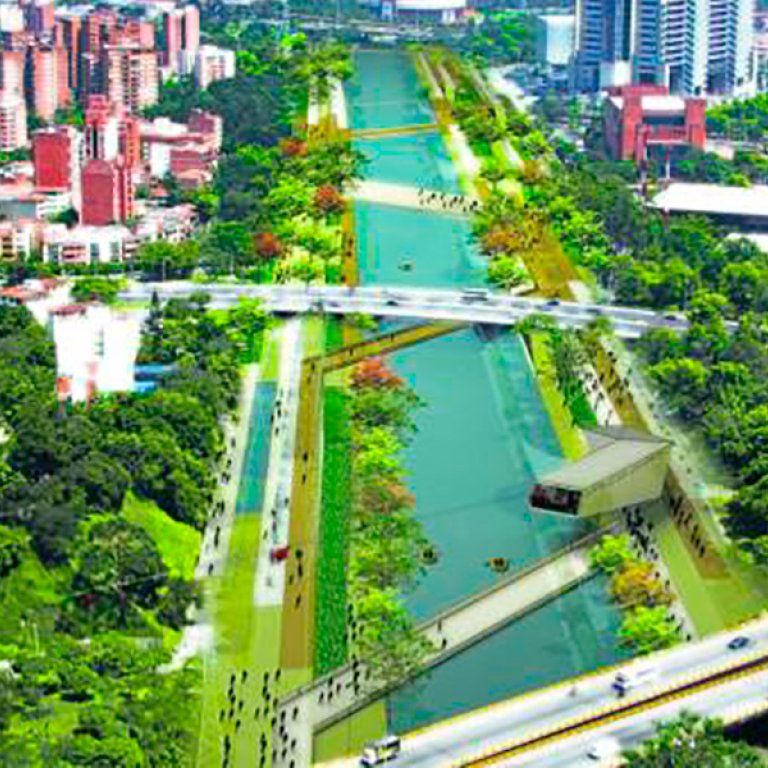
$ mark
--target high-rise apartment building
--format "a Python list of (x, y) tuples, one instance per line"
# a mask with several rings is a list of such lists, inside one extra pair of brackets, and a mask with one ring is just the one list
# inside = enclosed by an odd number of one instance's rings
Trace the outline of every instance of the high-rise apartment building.
[(115, 47), (106, 47), (103, 56), (103, 63), (105, 82), (103, 91), (112, 102), (134, 112), (140, 111), (157, 103), (159, 95), (159, 78), (157, 54), (153, 49), (146, 49)]
[(0, 151), (12, 151), (27, 146), (27, 139), (26, 108), (23, 96), (15, 91), (0, 91)]
[(192, 5), (185, 6), (171, 9), (164, 14), (162, 20), (162, 36), (163, 44), (162, 59), (163, 65), (172, 71), (187, 74), (192, 70), (196, 56), (200, 47), (200, 19), (198, 6)]
[(7, 92), (15, 92), (23, 95), (25, 86), (25, 55), (23, 51), (0, 51), (0, 90)]
[(754, 0), (577, 0), (577, 45), (572, 67), (573, 85), (582, 91), (625, 85), (631, 82), (664, 85), (673, 91), (693, 95), (716, 93), (743, 95), (750, 93), (752, 86), (751, 48)]
[(39, 118), (50, 121), (54, 119), (57, 109), (68, 107), (71, 100), (70, 96), (67, 55), (65, 49), (49, 45), (36, 45), (28, 47), (25, 74), (27, 102)]

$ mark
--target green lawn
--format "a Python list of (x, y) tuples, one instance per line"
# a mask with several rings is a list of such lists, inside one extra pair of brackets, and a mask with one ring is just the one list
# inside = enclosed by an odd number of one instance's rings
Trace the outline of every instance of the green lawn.
[(381, 699), (316, 735), (314, 741), (313, 762), (318, 763), (349, 755), (359, 754), (366, 743), (384, 736), (387, 731), (387, 721), (385, 700)]
[(762, 596), (728, 567), (721, 577), (706, 578), (700, 571), (669, 514), (658, 506), (652, 512), (652, 517), (657, 529), (657, 539), (661, 554), (669, 570), (673, 582), (698, 633), (703, 635), (727, 628), (755, 615), (765, 608), (766, 603)]
[(138, 498), (130, 492), (126, 495), (122, 512), (127, 520), (143, 528), (154, 541), (172, 577), (180, 577), (188, 580), (193, 578), (197, 557), (201, 542), (201, 533), (188, 525), (174, 520), (158, 507), (154, 502)]
[[(53, 632), (56, 608), (62, 598), (62, 594), (58, 591), (55, 573), (45, 569), (33, 551), (28, 549), (19, 566), (0, 581), (0, 643), (20, 644), (20, 629), (23, 620), (27, 629), (25, 639), (31, 643), (34, 639), (35, 631), (41, 636), (47, 632)], [(68, 575), (63, 571), (60, 578), (67, 579)]]
[(570, 460), (576, 460), (582, 457), (586, 452), (587, 447), (585, 438), (580, 430), (572, 424), (572, 414), (563, 402), (562, 397), (551, 373), (554, 367), (547, 341), (546, 333), (534, 332), (528, 336), (529, 348), (542, 398), (561, 447), (564, 456)]
[(337, 387), (327, 387), (325, 391), (324, 416), (324, 441), (322, 495), (322, 512), (320, 524), (320, 542), (317, 571), (315, 674), (322, 675), (346, 662), (346, 602), (345, 593), (346, 578), (347, 520), (349, 512), (350, 456), (349, 427), (345, 393)]

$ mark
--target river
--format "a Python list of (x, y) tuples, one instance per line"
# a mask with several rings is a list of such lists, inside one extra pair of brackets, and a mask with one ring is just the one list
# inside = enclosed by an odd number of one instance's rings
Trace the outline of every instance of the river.
[[(404, 455), (410, 486), (416, 496), (416, 513), (441, 556), (405, 601), (419, 620), (492, 583), (497, 577), (486, 564), (490, 557), (503, 556), (516, 569), (562, 546), (585, 530), (581, 521), (530, 512), (525, 501), (535, 475), (558, 466), (563, 460), (520, 339), (509, 333), (484, 335), (469, 329), (392, 355), (393, 366), (427, 403), (417, 414), (418, 433)], [(616, 660), (615, 634), (620, 616), (606, 599), (604, 582), (597, 578), (485, 640), (389, 698), (390, 729), (402, 732)], [(483, 284), (483, 262), (472, 241), (469, 222), (446, 214), (415, 211), (357, 202), (355, 210), (361, 280), (365, 283), (432, 285), (440, 288)], [(357, 52), (356, 72), (346, 89), (351, 128), (379, 128), (430, 122), (435, 120), (411, 59), (403, 52)], [(458, 178), (439, 132), (407, 136), (357, 140), (356, 145), (368, 157), (367, 178), (429, 187), (451, 192), (459, 191)], [(410, 272), (400, 269), (405, 258), (414, 264)]]

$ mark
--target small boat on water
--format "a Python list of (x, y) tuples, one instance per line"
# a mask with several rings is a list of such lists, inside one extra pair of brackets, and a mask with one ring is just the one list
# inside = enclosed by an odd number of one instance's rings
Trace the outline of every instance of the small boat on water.
[(509, 559), (502, 557), (494, 557), (489, 559), (486, 564), (495, 572), (500, 573), (504, 573), (508, 571), (510, 566)]
[(438, 553), (436, 549), (431, 546), (426, 546), (422, 551), (421, 556), (422, 560), (425, 565), (433, 565), (437, 563), (438, 557)]
[(412, 271), (414, 266), (413, 262), (407, 259), (403, 259), (400, 263), (398, 267), (402, 271)]

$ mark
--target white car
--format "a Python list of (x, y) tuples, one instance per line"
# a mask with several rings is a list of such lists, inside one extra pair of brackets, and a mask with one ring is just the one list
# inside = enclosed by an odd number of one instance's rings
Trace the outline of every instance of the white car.
[(622, 749), (620, 743), (615, 738), (609, 737), (605, 737), (593, 743), (588, 750), (587, 755), (590, 759), (597, 761), (601, 761), (620, 756)]

